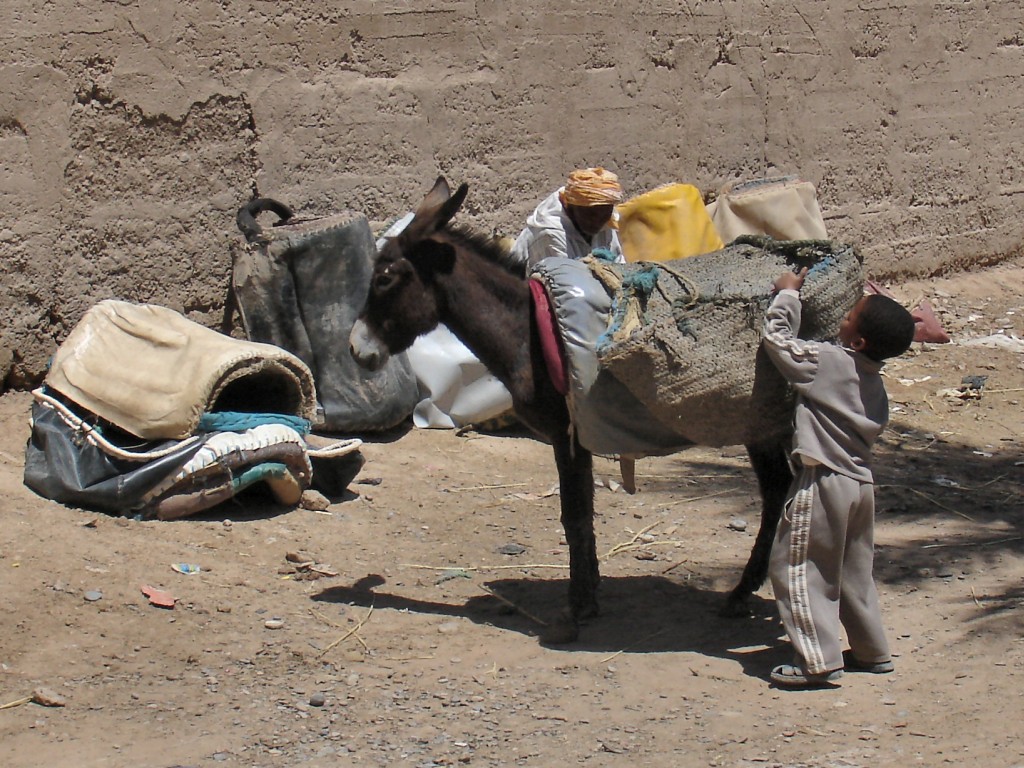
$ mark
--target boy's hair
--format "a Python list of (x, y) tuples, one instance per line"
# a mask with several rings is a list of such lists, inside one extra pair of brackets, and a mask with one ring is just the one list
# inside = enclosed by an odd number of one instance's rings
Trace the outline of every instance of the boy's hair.
[(865, 301), (857, 320), (857, 331), (864, 339), (866, 343), (864, 354), (879, 362), (899, 355), (907, 351), (912, 344), (915, 330), (915, 323), (909, 311), (893, 299), (880, 294), (872, 294), (865, 297)]

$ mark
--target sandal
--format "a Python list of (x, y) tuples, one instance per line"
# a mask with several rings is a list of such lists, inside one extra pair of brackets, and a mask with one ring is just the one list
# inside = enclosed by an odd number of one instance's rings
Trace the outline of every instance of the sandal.
[(838, 669), (818, 674), (805, 673), (799, 666), (786, 664), (775, 667), (772, 671), (770, 677), (771, 682), (782, 688), (798, 690), (799, 689), (830, 688), (837, 687), (836, 683), (842, 676), (844, 670)]
[(892, 660), (868, 663), (869, 662), (862, 662), (854, 656), (852, 650), (843, 651), (844, 667), (846, 671), (876, 674), (886, 674), (894, 671), (894, 664)]

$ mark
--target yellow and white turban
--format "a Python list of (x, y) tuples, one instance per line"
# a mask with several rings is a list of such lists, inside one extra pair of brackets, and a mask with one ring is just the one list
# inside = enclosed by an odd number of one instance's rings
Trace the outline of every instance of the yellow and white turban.
[(562, 205), (583, 206), (614, 205), (620, 203), (623, 198), (623, 191), (616, 174), (601, 167), (574, 170), (569, 176), (559, 196)]

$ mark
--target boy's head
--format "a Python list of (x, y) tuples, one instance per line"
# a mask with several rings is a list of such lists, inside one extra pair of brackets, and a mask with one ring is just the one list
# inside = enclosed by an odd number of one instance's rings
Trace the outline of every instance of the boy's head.
[(881, 294), (871, 294), (862, 297), (841, 322), (838, 340), (846, 346), (878, 362), (899, 355), (909, 349), (914, 337), (914, 321), (909, 311), (897, 302)]

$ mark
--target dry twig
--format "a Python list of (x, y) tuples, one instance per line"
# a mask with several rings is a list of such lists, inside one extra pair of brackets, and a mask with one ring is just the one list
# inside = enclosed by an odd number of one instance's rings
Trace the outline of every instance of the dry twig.
[(373, 611), (373, 606), (371, 605), (365, 617), (360, 621), (344, 635), (327, 646), (319, 655), (322, 657), (335, 647), (350, 637), (354, 635), (363, 647), (367, 651), (367, 645), (357, 633), (360, 628), (365, 624), (370, 617)]
[(331, 619), (322, 613), (315, 609), (311, 608), (309, 610), (311, 614), (315, 617), (336, 628), (341, 628), (341, 625)]
[(651, 541), (639, 542), (639, 538), (664, 521), (657, 521), (640, 530), (628, 541), (617, 544), (603, 555), (599, 556), (599, 560), (603, 561), (621, 553), (653, 546), (681, 546), (686, 542), (675, 540)]
[(496, 592), (485, 585), (480, 588), (489, 594), (527, 618), (542, 626), (547, 626), (547, 622), (540, 619), (528, 612), (524, 609)]
[(650, 640), (666, 631), (664, 628), (663, 628), (632, 644), (602, 659), (600, 663), (606, 663), (612, 660), (618, 656)]
[(671, 565), (664, 569), (661, 573), (663, 575), (667, 574), (679, 567), (682, 567), (686, 570), (692, 574), (697, 574), (698, 572), (691, 568), (685, 565), (685, 561), (680, 561)]
[(561, 569), (567, 569), (570, 567), (566, 564), (556, 564), (534, 563), (511, 565), (455, 566), (436, 566), (407, 563), (402, 563), (401, 567), (425, 570), (442, 571), (458, 570), (468, 572), (481, 572), (503, 570), (538, 569), (542, 568)]
[(530, 483), (523, 482), (519, 483), (498, 484), (458, 487), (453, 487), (448, 489), (449, 491), (454, 492), (489, 490), (503, 489), (526, 486)]
[(627, 552), (643, 549), (647, 547), (666, 546), (680, 546), (686, 543), (678, 540), (665, 540), (663, 541), (657, 541), (633, 543), (626, 543), (614, 546), (608, 553), (598, 558), (603, 561), (613, 556)]
[(7, 703), (0, 706), (0, 710), (2, 710), (16, 707), (33, 701), (33, 696), (27, 696)]
[(965, 514), (943, 504), (932, 498), (926, 494), (910, 486), (893, 484), (888, 484), (879, 487), (899, 488), (903, 488), (910, 491), (915, 494), (920, 496), (935, 505), (949, 512), (972, 522), (976, 522), (973, 518)]
[(739, 488), (730, 488), (720, 491), (700, 496), (677, 500), (663, 503), (658, 505), (659, 508), (669, 507), (677, 505), (711, 498), (735, 492)]
[(603, 555), (599, 557), (599, 560), (604, 560), (620, 552), (630, 549), (636, 548), (636, 543), (640, 537), (661, 523), (663, 521), (657, 521), (639, 530), (628, 542), (621, 543), (614, 546), (607, 552)]
[(996, 483), (1005, 478), (1006, 477), (1005, 473), (987, 482), (977, 486), (970, 487), (962, 486), (958, 489), (973, 492), (980, 490)]
[(1024, 536), (1013, 537), (989, 541), (981, 542), (950, 543), (925, 545), (920, 548), (924, 549), (944, 548), (955, 547), (974, 547), (989, 546), (1017, 541), (1024, 540)]

